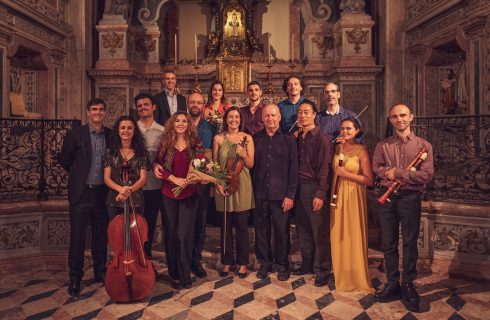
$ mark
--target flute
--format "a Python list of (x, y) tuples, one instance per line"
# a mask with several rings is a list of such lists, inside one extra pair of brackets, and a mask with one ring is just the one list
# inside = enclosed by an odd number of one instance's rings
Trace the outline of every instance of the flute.
[[(337, 176), (336, 182), (333, 190), (332, 199), (330, 205), (330, 206), (335, 207), (337, 206), (338, 197), (339, 187), (340, 183), (339, 185), (340, 176)], [(344, 157), (344, 155), (341, 151), (339, 154), (339, 158), (338, 165), (339, 167), (343, 167)]]
[[(407, 170), (414, 171), (416, 171), (422, 162), (426, 159), (428, 155), (426, 147), (422, 147), (418, 154), (416, 156), (408, 166), (407, 165)], [(402, 182), (399, 180), (395, 180), (389, 187), (385, 193), (380, 197), (377, 199), (379, 203), (383, 204), (386, 202), (384, 201), (392, 202), (389, 198), (392, 193), (396, 193), (402, 185)]]

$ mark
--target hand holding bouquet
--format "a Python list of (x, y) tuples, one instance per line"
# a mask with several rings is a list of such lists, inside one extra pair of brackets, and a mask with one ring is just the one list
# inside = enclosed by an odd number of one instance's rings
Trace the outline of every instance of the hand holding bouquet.
[[(227, 177), (227, 172), (217, 163), (212, 161), (203, 153), (199, 154), (191, 161), (186, 179), (188, 184), (202, 182), (225, 185)], [(176, 187), (171, 190), (176, 197), (182, 192), (183, 188), (179, 186)]]

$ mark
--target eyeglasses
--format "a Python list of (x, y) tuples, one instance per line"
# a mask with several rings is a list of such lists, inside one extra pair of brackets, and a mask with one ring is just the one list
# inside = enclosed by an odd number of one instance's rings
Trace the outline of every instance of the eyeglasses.
[(340, 91), (338, 90), (330, 90), (328, 91), (324, 91), (325, 94), (332, 94)]
[(189, 101), (189, 104), (193, 104), (202, 105), (205, 103), (201, 101), (191, 101), (193, 100)]

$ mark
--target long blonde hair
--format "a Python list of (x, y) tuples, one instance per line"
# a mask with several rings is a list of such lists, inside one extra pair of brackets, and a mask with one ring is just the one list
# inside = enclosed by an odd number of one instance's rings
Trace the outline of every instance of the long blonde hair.
[(200, 142), (197, 131), (197, 128), (193, 125), (192, 120), (189, 114), (184, 111), (179, 110), (170, 117), (165, 124), (165, 128), (158, 150), (157, 156), (157, 160), (160, 164), (163, 161), (164, 157), (168, 150), (168, 149), (173, 147), (177, 139), (177, 135), (174, 128), (174, 124), (180, 115), (184, 115), (187, 119), (188, 125), (184, 138), (186, 141), (188, 148), (191, 148)]

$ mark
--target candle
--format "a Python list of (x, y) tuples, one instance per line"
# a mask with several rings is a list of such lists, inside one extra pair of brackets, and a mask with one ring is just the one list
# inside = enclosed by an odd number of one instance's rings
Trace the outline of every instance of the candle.
[(174, 37), (174, 65), (177, 65), (177, 59), (178, 61), (177, 52), (177, 34), (175, 34)]
[(291, 61), (295, 62), (294, 61), (294, 32), (291, 36)]
[(197, 34), (195, 34), (194, 40), (195, 48), (194, 47), (195, 51), (194, 49), (195, 53), (195, 62), (197, 66)]
[(267, 58), (269, 62), (271, 58), (270, 53), (270, 35), (268, 32), (267, 37), (268, 46), (267, 51)]

